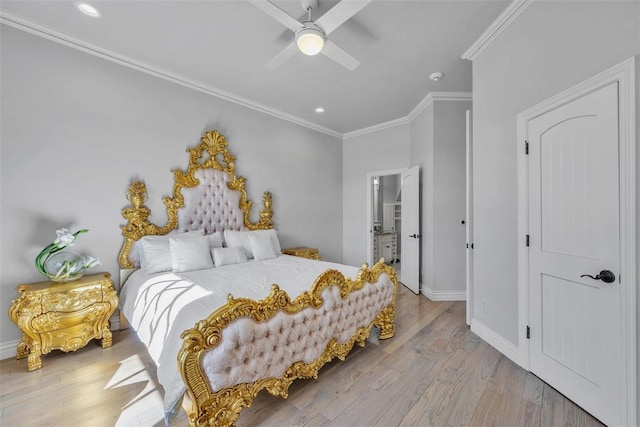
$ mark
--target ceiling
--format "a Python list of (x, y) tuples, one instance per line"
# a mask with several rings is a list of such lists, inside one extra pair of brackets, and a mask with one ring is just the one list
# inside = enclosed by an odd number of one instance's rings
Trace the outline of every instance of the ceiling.
[[(74, 6), (74, 1), (3, 0), (0, 4), (2, 22), (73, 42), (192, 84), (234, 100), (257, 107), (331, 133), (340, 135), (405, 117), (431, 92), (471, 91), (471, 63), (460, 57), (509, 4), (508, 0), (374, 0), (330, 34), (329, 38), (361, 62), (355, 71), (349, 71), (323, 55), (309, 56), (298, 54), (275, 70), (268, 69), (264, 66), (295, 38), (293, 32), (245, 0), (199, 0), (87, 1), (101, 11), (103, 17), (96, 19), (81, 14)], [(279, 7), (300, 20), (306, 17), (299, 0), (271, 0)], [(319, 9), (311, 15), (315, 20), (336, 4), (337, 0), (320, 0)], [(429, 74), (440, 71), (445, 77), (436, 82), (429, 79)], [(323, 106), (326, 112), (318, 114), (313, 109)]]

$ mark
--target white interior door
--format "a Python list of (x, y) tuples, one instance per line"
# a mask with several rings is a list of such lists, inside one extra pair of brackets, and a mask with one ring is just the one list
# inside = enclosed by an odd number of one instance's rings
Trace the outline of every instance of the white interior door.
[(528, 165), (529, 199), (529, 230), (530, 234), (529, 267), (530, 370), (608, 425), (622, 425), (624, 419), (625, 379), (623, 300), (623, 293), (620, 281), (620, 215), (618, 105), (618, 83), (614, 82), (593, 92), (584, 95), (528, 121), (527, 128), (529, 147)]
[(473, 166), (472, 111), (467, 109), (466, 114), (466, 225), (466, 295), (466, 321), (469, 326), (473, 318), (473, 224)]
[(414, 166), (402, 172), (401, 183), (402, 188), (401, 211), (401, 244), (402, 250), (401, 271), (402, 283), (416, 294), (420, 292), (419, 272), (420, 260), (420, 234), (419, 219), (420, 215), (419, 206), (419, 166)]

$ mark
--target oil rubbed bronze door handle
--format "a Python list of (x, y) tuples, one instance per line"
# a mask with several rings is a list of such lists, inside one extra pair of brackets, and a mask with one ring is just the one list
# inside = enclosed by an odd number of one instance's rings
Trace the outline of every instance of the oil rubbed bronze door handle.
[(587, 277), (591, 278), (595, 280), (601, 280), (606, 283), (611, 283), (615, 281), (615, 274), (612, 272), (608, 270), (602, 270), (599, 274), (595, 276), (596, 277), (586, 274), (581, 275), (580, 277)]

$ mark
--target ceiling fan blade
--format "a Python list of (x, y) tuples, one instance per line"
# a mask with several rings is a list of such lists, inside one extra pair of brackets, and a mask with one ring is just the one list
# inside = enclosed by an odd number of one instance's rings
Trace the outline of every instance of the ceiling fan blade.
[(280, 66), (280, 65), (288, 60), (299, 52), (299, 50), (295, 42), (293, 42), (282, 50), (281, 52), (265, 65), (265, 67), (270, 69), (274, 69)]
[(326, 39), (323, 49), (321, 53), (338, 63), (346, 68), (351, 71), (355, 70), (360, 64), (360, 62), (348, 53), (331, 41)]
[(323, 29), (326, 35), (328, 35), (338, 27), (357, 13), (371, 2), (373, 0), (342, 0), (314, 22)]
[(295, 32), (303, 26), (299, 21), (284, 11), (274, 4), (266, 0), (247, 0), (253, 5), (261, 10), (268, 15), (272, 17), (286, 27)]

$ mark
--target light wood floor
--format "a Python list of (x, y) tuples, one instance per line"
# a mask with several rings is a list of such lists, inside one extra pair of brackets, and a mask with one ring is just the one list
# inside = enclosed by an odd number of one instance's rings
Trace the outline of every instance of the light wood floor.
[[(464, 320), (465, 307), (463, 302), (433, 302), (422, 296), (416, 296), (401, 285), (397, 305), (397, 332), (394, 338), (354, 349), (344, 362), (335, 361), (323, 367), (318, 380), (298, 380), (291, 387), (288, 399), (276, 398), (263, 391), (240, 416), (237, 426), (467, 426), (598, 426), (602, 424), (533, 375), (524, 371), (469, 331)], [(162, 399), (157, 385), (154, 365), (135, 335), (129, 331), (114, 332), (114, 346), (103, 350), (97, 341), (74, 353), (53, 352), (43, 358), (43, 369), (26, 373), (26, 360), (0, 360), (0, 426), (162, 426)], [(182, 411), (173, 425), (186, 426), (186, 415)]]

